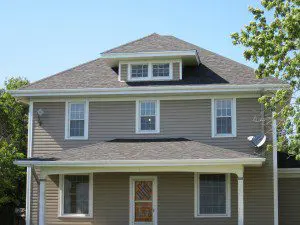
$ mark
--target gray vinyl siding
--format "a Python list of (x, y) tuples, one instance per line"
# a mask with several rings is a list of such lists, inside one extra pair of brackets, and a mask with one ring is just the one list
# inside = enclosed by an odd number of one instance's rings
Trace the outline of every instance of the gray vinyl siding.
[(120, 73), (120, 77), (121, 79), (119, 80), (123, 81), (127, 81), (128, 73), (128, 64), (121, 64), (120, 67), (121, 65)]
[(279, 225), (293, 225), (300, 224), (300, 178), (280, 178), (279, 181)]
[(41, 107), (45, 112), (42, 119), (43, 124), (39, 127), (36, 118), (36, 113), (34, 113), (33, 146), (33, 153), (35, 156), (47, 153), (94, 143), (115, 138), (167, 137), (183, 137), (200, 141), (204, 143), (227, 148), (234, 150), (253, 153), (253, 149), (249, 147), (246, 137), (260, 132), (261, 128), (261, 124), (253, 121), (253, 117), (260, 114), (260, 106), (256, 99), (237, 99), (237, 137), (233, 138), (211, 138), (211, 99), (204, 99), (200, 100), (162, 100), (160, 103), (160, 134), (135, 134), (135, 101), (105, 102), (89, 102), (89, 140), (64, 140), (65, 122), (65, 102), (38, 103), (34, 103), (34, 112)]
[[(249, 147), (246, 137), (257, 133), (261, 131), (261, 123), (252, 121), (255, 115), (260, 115), (260, 106), (255, 98), (251, 99), (237, 99), (237, 138), (211, 138), (211, 99), (191, 100), (164, 100), (160, 102), (161, 108), (160, 114), (161, 128), (160, 134), (148, 135), (135, 134), (135, 101), (105, 102), (90, 102), (89, 113), (89, 140), (64, 140), (65, 108), (65, 102), (34, 103), (33, 149), (33, 156), (39, 156), (51, 152), (61, 151), (69, 148), (76, 147), (114, 138), (168, 137), (184, 137), (200, 141), (205, 143), (239, 151), (253, 153), (253, 149)], [(58, 176), (51, 176), (46, 185), (46, 216), (47, 224), (60, 224), (69, 225), (78, 224), (111, 225), (128, 224), (129, 212), (128, 203), (129, 183), (129, 173), (94, 173), (94, 220), (58, 219)], [(193, 173), (155, 173), (158, 177), (158, 192), (159, 204), (158, 225), (172, 224), (201, 225), (233, 224), (237, 225), (237, 203), (236, 176), (232, 175), (232, 218), (225, 218), (197, 219), (193, 217), (194, 200)], [(253, 168), (245, 167), (245, 224), (250, 225), (262, 224), (267, 225), (273, 224), (273, 192), (272, 157), (271, 153), (266, 153), (267, 160), (263, 167)], [(33, 225), (37, 224), (38, 208), (38, 189), (34, 183), (32, 193), (32, 217)], [(38, 125), (35, 111), (41, 107), (44, 111), (42, 127)]]
[(172, 64), (173, 70), (173, 80), (180, 80), (180, 64), (179, 62), (175, 62)]

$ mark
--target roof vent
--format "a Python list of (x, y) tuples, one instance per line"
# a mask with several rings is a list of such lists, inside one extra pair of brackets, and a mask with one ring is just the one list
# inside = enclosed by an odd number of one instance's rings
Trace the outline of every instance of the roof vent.
[(248, 141), (250, 142), (252, 146), (258, 148), (262, 146), (263, 146), (264, 142), (265, 144), (266, 139), (266, 135), (262, 133), (258, 134), (254, 136), (251, 136), (247, 137)]

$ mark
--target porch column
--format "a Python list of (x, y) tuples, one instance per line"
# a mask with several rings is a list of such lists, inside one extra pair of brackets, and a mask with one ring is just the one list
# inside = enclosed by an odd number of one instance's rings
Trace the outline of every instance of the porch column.
[(242, 176), (238, 176), (238, 225), (244, 225), (244, 177)]
[(45, 178), (41, 178), (40, 180), (39, 178), (39, 225), (45, 225), (45, 183), (46, 179)]

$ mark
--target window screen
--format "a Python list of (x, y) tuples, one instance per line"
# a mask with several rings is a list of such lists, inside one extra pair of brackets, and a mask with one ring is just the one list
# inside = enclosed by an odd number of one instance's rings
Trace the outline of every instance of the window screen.
[(64, 178), (64, 214), (88, 214), (89, 212), (89, 175), (65, 175)]
[(224, 174), (200, 174), (199, 177), (199, 214), (226, 214), (226, 175)]

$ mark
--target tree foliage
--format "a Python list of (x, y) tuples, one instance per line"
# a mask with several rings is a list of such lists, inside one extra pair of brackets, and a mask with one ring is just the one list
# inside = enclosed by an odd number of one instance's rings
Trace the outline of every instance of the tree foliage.
[[(300, 85), (300, 56), (299, 52), (300, 46), (300, 0), (262, 0), (260, 8), (248, 7), (255, 20), (246, 25), (239, 33), (232, 33), (233, 45), (241, 45), (245, 47), (244, 56), (246, 59), (258, 64), (258, 68), (255, 71), (257, 78), (275, 77), (280, 79), (289, 84), (290, 88), (276, 91), (273, 95), (266, 95), (260, 98), (260, 102), (264, 104), (266, 108), (273, 112), (278, 121), (278, 146), (280, 150), (296, 156), (300, 161), (300, 95), (299, 91)], [(267, 15), (271, 14), (271, 20)]]
[[(0, 210), (7, 205), (13, 205), (18, 206), (19, 204), (24, 205), (25, 197), (25, 170), (13, 164), (14, 160), (25, 157), (27, 150), (27, 120), (28, 108), (26, 105), (19, 102), (6, 91), (19, 88), (29, 83), (26, 79), (18, 77), (8, 79), (5, 83), (5, 88), (0, 91)], [(18, 186), (18, 185), (22, 186), (20, 192)]]

